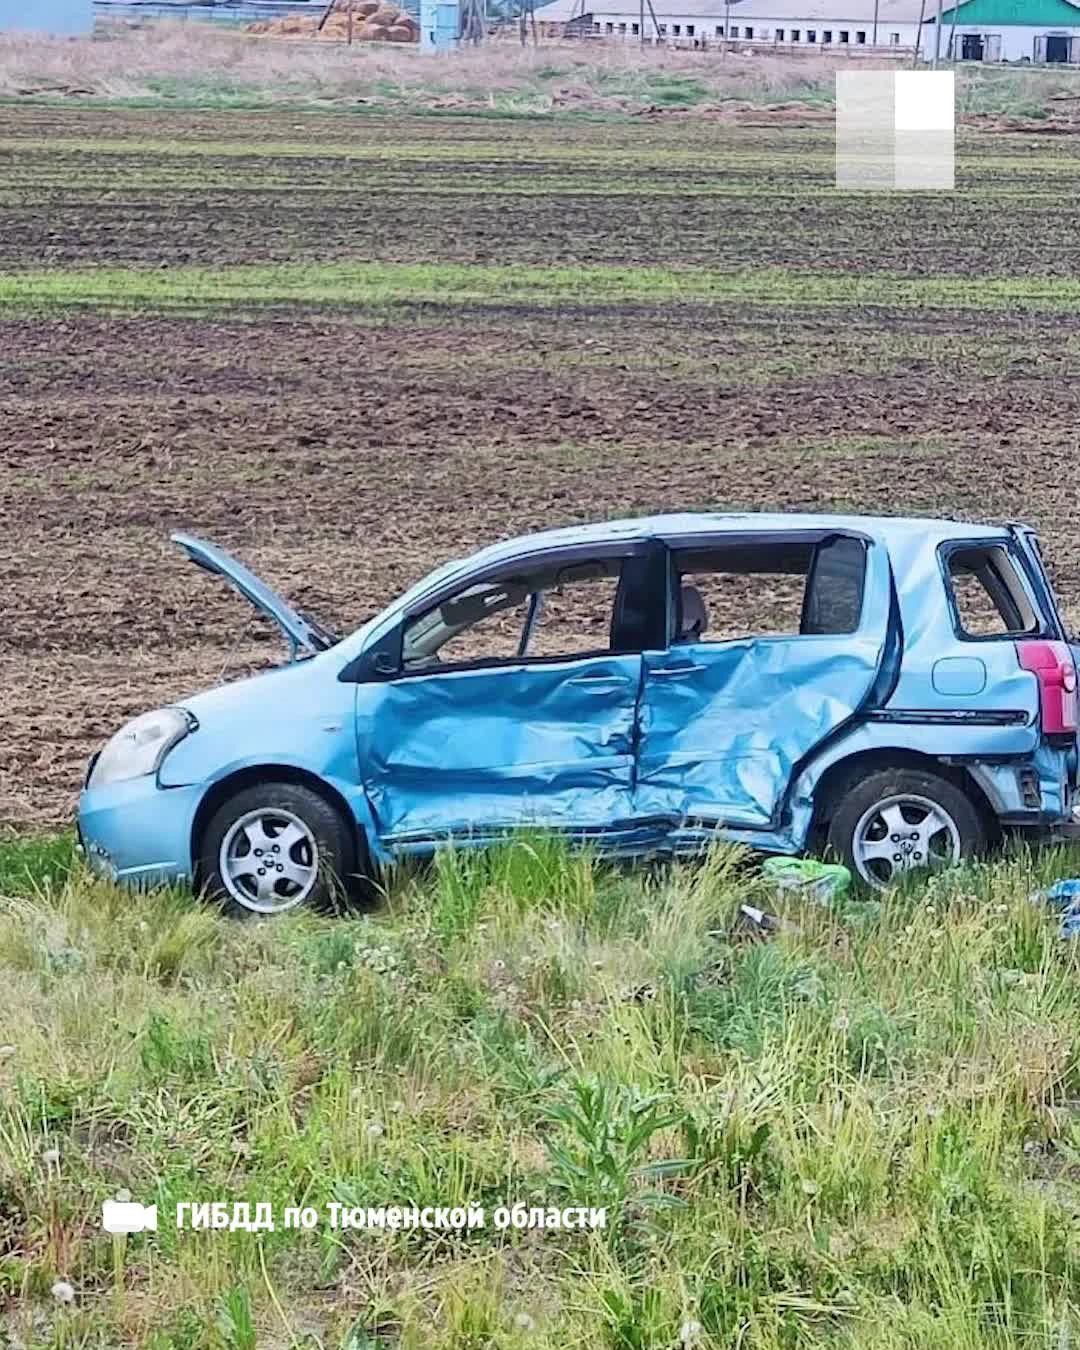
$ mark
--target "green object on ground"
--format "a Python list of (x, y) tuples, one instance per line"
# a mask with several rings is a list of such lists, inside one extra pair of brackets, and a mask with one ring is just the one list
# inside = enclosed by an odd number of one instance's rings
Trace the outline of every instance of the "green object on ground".
[(781, 891), (797, 892), (820, 902), (829, 901), (843, 897), (850, 888), (852, 877), (850, 872), (844, 865), (825, 863), (815, 859), (805, 859), (786, 857), (774, 857), (766, 860), (762, 867), (763, 875)]

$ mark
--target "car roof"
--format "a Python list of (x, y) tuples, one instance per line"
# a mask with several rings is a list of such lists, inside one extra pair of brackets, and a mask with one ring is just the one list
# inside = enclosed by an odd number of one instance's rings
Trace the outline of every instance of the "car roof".
[(669, 540), (715, 533), (762, 533), (833, 530), (860, 533), (886, 543), (891, 539), (910, 541), (913, 536), (922, 536), (931, 547), (945, 540), (997, 537), (1006, 535), (1005, 527), (932, 518), (797, 513), (754, 513), (685, 512), (627, 518), (579, 524), (523, 535), (488, 546), (470, 558), (469, 563), (496, 561), (528, 552), (626, 539), (657, 538)]

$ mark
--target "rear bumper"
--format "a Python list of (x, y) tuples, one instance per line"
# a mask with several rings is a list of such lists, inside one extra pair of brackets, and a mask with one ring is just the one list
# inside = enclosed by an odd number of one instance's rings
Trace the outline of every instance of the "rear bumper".
[(1060, 748), (1044, 743), (1030, 756), (997, 763), (971, 761), (965, 765), (981, 789), (1002, 826), (1023, 828), (1038, 827), (1057, 828), (1071, 822), (1076, 804), (1076, 753), (1074, 749)]
[(118, 882), (145, 887), (191, 881), (193, 869), (191, 853), (192, 826), (202, 787), (160, 788), (153, 774), (93, 789), (84, 789), (80, 797), (77, 834), (91, 869)]

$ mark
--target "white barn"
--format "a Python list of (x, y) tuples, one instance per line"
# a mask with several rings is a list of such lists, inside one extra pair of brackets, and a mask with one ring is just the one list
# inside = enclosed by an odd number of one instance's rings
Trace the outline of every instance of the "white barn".
[[(641, 41), (641, 20), (644, 16), (644, 39), (673, 41), (692, 46), (715, 35), (718, 14), (723, 18), (724, 0), (652, 0), (652, 11), (647, 0), (552, 0), (535, 11), (536, 21), (542, 25), (560, 26), (569, 24), (579, 32), (597, 37)], [(654, 28), (653, 13), (657, 21)]]
[(937, 31), (937, 0), (841, 0), (661, 0), (619, 0), (555, 0), (536, 10), (536, 19), (549, 34), (567, 30), (611, 40), (659, 42), (678, 46), (709, 47), (721, 42), (754, 49), (766, 46), (790, 51), (811, 50), (853, 54), (876, 51), (919, 52), (925, 60), (937, 55), (943, 60), (1080, 64), (1080, 0), (946, 0), (942, 0), (941, 30)]
[(915, 49), (918, 43), (923, 0), (735, 0), (730, 9), (728, 39), (787, 47), (807, 47), (843, 52), (868, 47)]
[[(729, 0), (652, 0), (652, 7), (644, 0), (644, 38), (688, 46), (710, 46), (719, 42), (830, 50), (882, 47), (911, 50), (917, 43), (922, 0)], [(566, 24), (584, 34), (610, 39), (641, 40), (643, 0), (554, 0), (536, 10), (537, 22), (550, 28)], [(928, 11), (935, 0), (926, 0)]]

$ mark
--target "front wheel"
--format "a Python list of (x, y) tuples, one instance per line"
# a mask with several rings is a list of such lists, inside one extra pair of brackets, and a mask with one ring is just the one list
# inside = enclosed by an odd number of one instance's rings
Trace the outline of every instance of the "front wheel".
[(981, 814), (969, 797), (954, 784), (934, 774), (910, 769), (877, 770), (848, 789), (838, 802), (829, 823), (828, 841), (833, 851), (857, 877), (876, 890), (884, 890), (910, 872), (951, 866), (986, 851), (987, 833)]
[(302, 906), (325, 908), (344, 897), (346, 880), (354, 873), (356, 850), (352, 831), (339, 812), (318, 793), (300, 783), (268, 782), (245, 787), (217, 809), (203, 833), (199, 853), (199, 875), (206, 893), (225, 902), (238, 915), (277, 915)]

